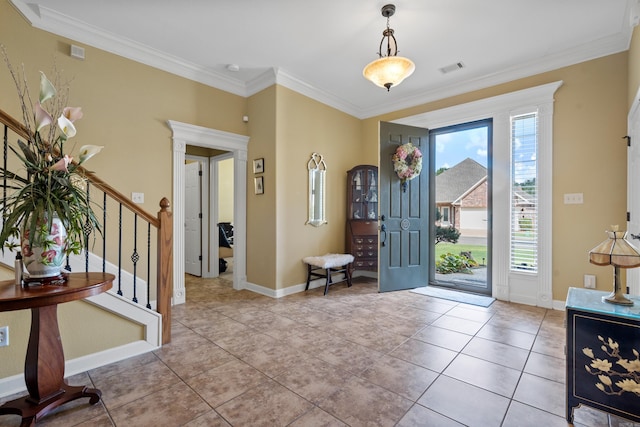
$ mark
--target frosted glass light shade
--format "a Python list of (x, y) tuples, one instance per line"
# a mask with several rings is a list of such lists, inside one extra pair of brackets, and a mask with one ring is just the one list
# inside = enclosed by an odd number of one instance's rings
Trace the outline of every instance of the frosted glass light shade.
[(407, 77), (413, 73), (415, 69), (415, 64), (407, 58), (396, 56), (387, 56), (378, 59), (370, 63), (363, 69), (363, 76), (379, 87), (386, 87), (388, 91), (391, 86), (397, 86)]

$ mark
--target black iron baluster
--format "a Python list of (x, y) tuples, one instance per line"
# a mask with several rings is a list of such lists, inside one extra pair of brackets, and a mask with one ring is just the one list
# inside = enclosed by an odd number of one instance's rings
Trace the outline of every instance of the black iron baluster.
[(107, 233), (106, 235), (107, 203), (107, 193), (103, 191), (103, 214), (102, 237), (102, 273), (106, 272), (106, 239)]
[[(5, 124), (4, 128), (3, 149), (3, 167), (5, 172), (7, 170), (8, 158), (8, 128)], [(6, 205), (7, 195), (7, 176), (6, 172), (3, 175), (3, 201)], [(5, 220), (3, 215), (2, 223), (4, 229)]]
[(118, 254), (118, 289), (117, 294), (121, 296), (123, 295), (121, 284), (122, 284), (122, 259), (121, 261), (122, 253), (122, 202), (119, 205), (119, 231)]
[[(89, 218), (84, 225), (83, 233), (84, 235), (84, 241), (85, 263), (85, 271), (89, 273), (89, 252), (88, 248), (89, 236), (91, 232), (91, 224)], [(87, 205), (90, 206), (90, 183), (86, 180), (86, 191)]]
[(152, 308), (150, 302), (150, 272), (151, 256), (150, 252), (151, 230), (151, 224), (147, 222), (147, 229), (148, 227), (147, 234), (147, 289), (147, 303), (146, 308), (151, 309)]
[(134, 213), (134, 247), (133, 252), (131, 256), (131, 260), (133, 263), (133, 302), (138, 303), (137, 294), (137, 263), (139, 260), (139, 256), (137, 250), (137, 225), (138, 215)]

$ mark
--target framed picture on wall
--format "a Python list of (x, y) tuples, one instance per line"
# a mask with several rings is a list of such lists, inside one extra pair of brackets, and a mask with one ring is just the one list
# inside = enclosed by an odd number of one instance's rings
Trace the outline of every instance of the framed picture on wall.
[(260, 159), (255, 159), (253, 162), (253, 170), (254, 174), (264, 173), (264, 158), (258, 158)]
[(263, 176), (259, 176), (259, 177), (254, 178), (254, 182), (255, 192), (256, 195), (260, 194), (264, 194), (264, 189)]

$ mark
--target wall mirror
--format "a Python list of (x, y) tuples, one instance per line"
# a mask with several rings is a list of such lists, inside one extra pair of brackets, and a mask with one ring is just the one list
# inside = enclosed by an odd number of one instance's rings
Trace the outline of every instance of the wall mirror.
[(317, 153), (313, 153), (307, 165), (309, 178), (309, 212), (307, 224), (317, 227), (327, 223), (325, 216), (325, 192), (326, 164), (324, 161), (323, 156)]

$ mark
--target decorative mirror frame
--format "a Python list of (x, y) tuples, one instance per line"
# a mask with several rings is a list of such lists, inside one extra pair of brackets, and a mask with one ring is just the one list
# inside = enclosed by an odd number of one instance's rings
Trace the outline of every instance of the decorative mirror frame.
[(325, 194), (326, 172), (327, 167), (322, 155), (314, 152), (307, 164), (309, 179), (309, 202), (308, 221), (305, 223), (317, 227), (319, 227), (327, 223), (325, 215)]

